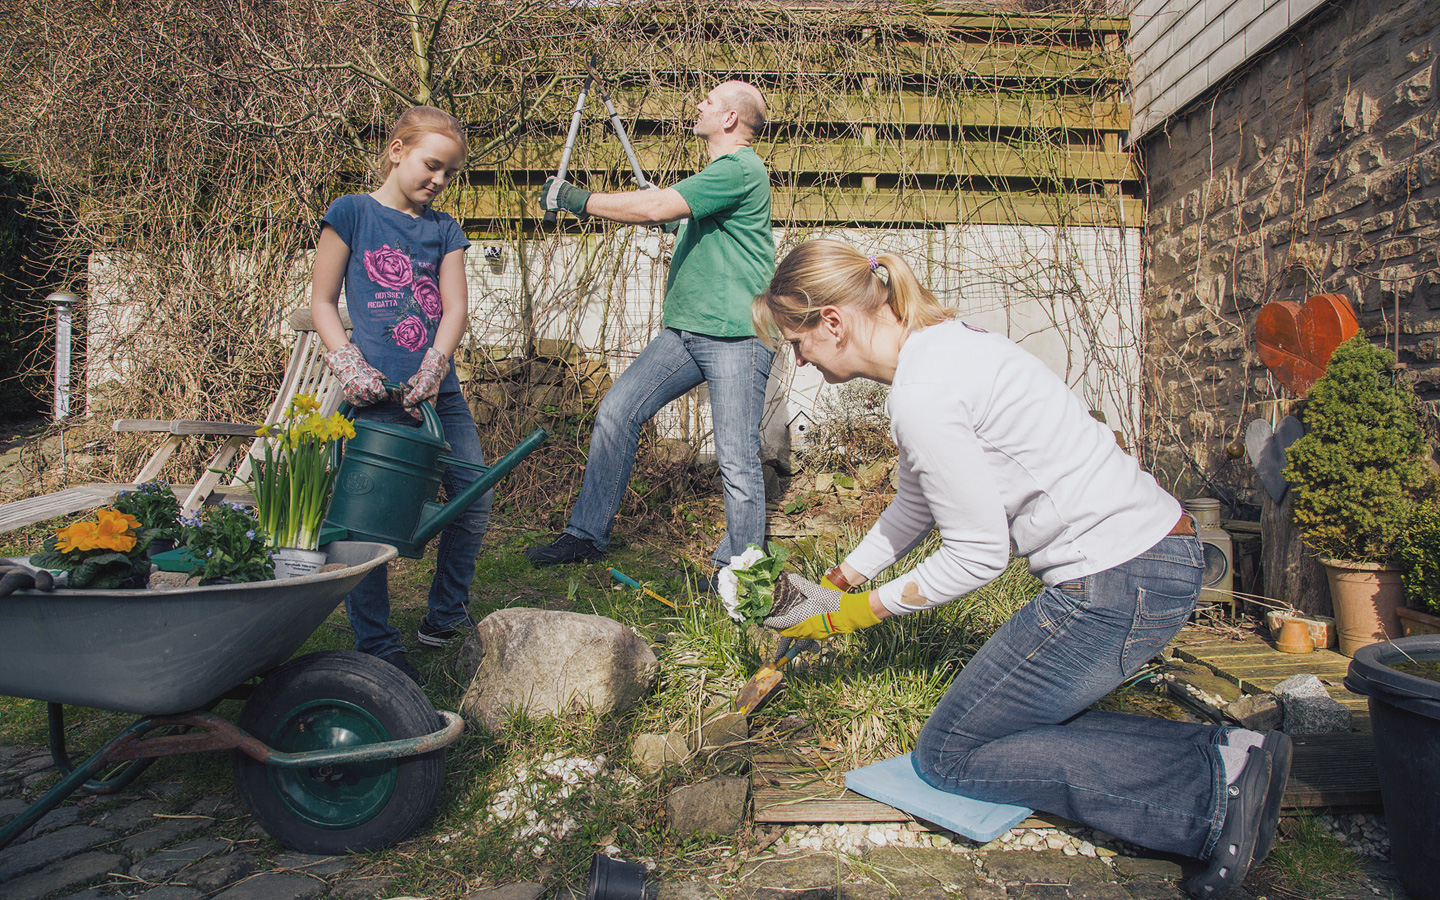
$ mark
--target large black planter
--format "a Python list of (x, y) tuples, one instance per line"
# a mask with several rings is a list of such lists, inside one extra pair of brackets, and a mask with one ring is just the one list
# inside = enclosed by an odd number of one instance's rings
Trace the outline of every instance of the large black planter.
[(1391, 666), (1411, 659), (1424, 662), (1440, 660), (1440, 635), (1417, 635), (1365, 646), (1356, 651), (1344, 683), (1349, 690), (1367, 696), (1381, 793), (1390, 837), (1392, 862), (1403, 884), (1415, 900), (1440, 900), (1440, 791), (1440, 683), (1398, 671)]

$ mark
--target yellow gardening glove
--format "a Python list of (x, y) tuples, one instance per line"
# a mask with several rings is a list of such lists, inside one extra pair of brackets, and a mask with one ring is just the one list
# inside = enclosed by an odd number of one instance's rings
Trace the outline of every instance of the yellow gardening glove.
[(848, 633), (878, 624), (879, 620), (870, 607), (870, 591), (848, 593), (784, 573), (775, 584), (773, 613), (762, 623), (786, 637), (824, 640), (835, 634)]

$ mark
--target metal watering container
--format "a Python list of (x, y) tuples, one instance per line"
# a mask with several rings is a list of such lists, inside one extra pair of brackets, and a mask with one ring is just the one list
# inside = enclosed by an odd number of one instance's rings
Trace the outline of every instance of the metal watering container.
[[(393, 545), (403, 557), (420, 558), (427, 543), (548, 437), (546, 430), (538, 429), (498, 461), (485, 467), (452, 457), (438, 416), (429, 401), (419, 404), (422, 421), (418, 427), (400, 423), (382, 423), (360, 419), (354, 421), (355, 437), (347, 440), (342, 451), (337, 441), (334, 452), (341, 459), (325, 524), (346, 528), (352, 541), (370, 541)], [(442, 505), (436, 499), (445, 467), (454, 465), (479, 471), (480, 477), (458, 495)], [(341, 407), (342, 414), (353, 411), (348, 404)]]

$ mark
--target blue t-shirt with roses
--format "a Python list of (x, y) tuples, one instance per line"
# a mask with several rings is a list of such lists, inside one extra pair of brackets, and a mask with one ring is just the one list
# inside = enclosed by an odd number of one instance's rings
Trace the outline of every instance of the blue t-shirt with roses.
[[(368, 361), (390, 381), (403, 383), (416, 373), (427, 349), (432, 345), (443, 312), (438, 281), (441, 261), (452, 251), (471, 246), (460, 227), (450, 215), (427, 209), (419, 218), (385, 206), (368, 194), (350, 194), (334, 200), (321, 221), (332, 227), (350, 249), (343, 289), (352, 325), (352, 339)], [(461, 390), (453, 368), (438, 386), (441, 392)]]

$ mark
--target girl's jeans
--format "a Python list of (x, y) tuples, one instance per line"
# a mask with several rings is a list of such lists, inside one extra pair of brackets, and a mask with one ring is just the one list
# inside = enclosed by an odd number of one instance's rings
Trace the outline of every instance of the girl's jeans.
[(974, 798), (1026, 806), (1065, 817), (1150, 849), (1208, 858), (1225, 816), (1225, 776), (1216, 745), (1224, 741), (1225, 728), (1093, 710), (1088, 708), (1142, 668), (1185, 624), (1197, 599), (1203, 567), (1201, 544), (1196, 536), (1168, 536), (1136, 559), (1092, 576), (1044, 589), (1002, 627), (961, 671), (921, 731), (913, 757), (918, 774), (935, 788)]
[[(480, 546), (487, 530), (494, 492), (489, 490), (443, 529), (439, 537), (435, 570), (429, 594), (427, 618), (431, 625), (444, 629), (466, 621), (470, 587)], [(355, 634), (356, 650), (383, 657), (402, 649), (399, 630), (389, 623), (388, 564), (375, 567), (345, 598), (346, 611)], [(484, 465), (478, 432), (465, 398), (461, 392), (447, 392), (438, 394), (434, 403), (452, 457)], [(386, 402), (355, 410), (355, 417), (379, 422), (418, 424), (399, 404)], [(447, 497), (453, 497), (480, 476), (474, 470), (448, 465), (441, 480)]]
[(636, 455), (642, 426), (666, 405), (703, 382), (708, 383), (716, 455), (723, 483), (726, 530), (712, 556), (716, 565), (725, 565), (751, 543), (764, 547), (765, 517), (764, 477), (760, 458), (760, 431), (766, 387), (775, 352), (754, 337), (720, 338), (666, 328), (650, 342), (632, 364), (622, 373), (602, 399), (592, 434), (581, 492), (564, 532), (587, 540), (602, 550), (607, 546)]

